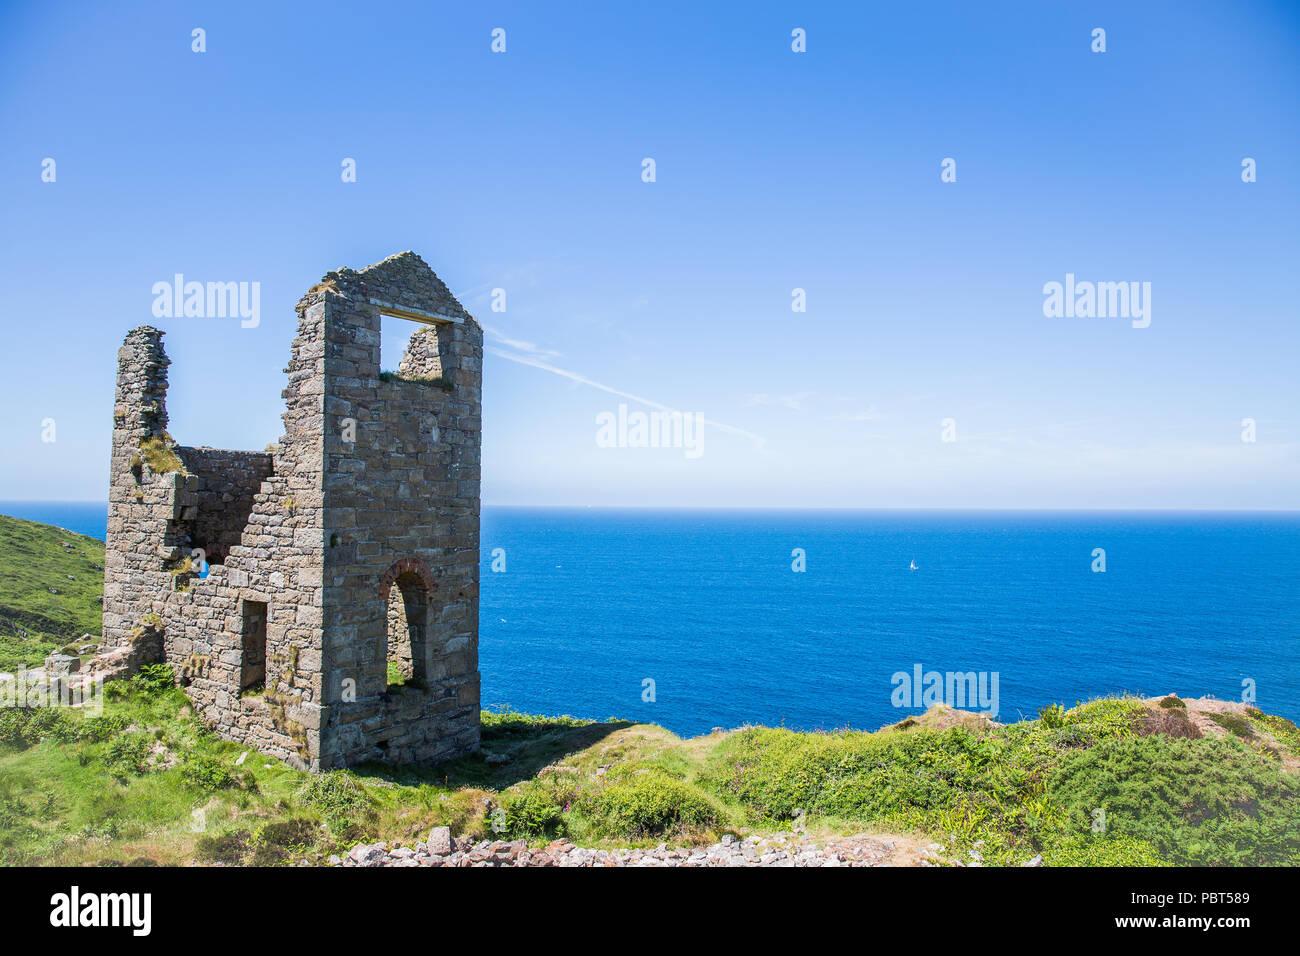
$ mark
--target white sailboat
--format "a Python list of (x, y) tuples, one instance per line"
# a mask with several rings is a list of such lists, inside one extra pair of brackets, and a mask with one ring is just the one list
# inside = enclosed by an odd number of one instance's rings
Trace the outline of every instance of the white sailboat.
[(919, 569), (914, 559), (912, 559), (910, 563), (909, 570), (915, 571)]

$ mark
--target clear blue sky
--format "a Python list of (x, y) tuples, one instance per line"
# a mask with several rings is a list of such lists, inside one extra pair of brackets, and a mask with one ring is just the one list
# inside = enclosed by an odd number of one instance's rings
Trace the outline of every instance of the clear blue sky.
[[(765, 4), (513, 4), (90, 4), (6, 2), (0, 10), (0, 244), (6, 342), (0, 498), (100, 499), (106, 494), (115, 350), (129, 327), (155, 323), (169, 333), (171, 433), (182, 443), (259, 449), (279, 437), (282, 379), (299, 296), (327, 270), (416, 249), (490, 330), (484, 374), (484, 500), (491, 504), (917, 507), (1300, 508), (1300, 269), (1300, 16), (1294, 3)], [(591, 383), (709, 418), (700, 459), (675, 450), (597, 448), (595, 418), (626, 400)], [(261, 282), (261, 326), (251, 330), (229, 319), (153, 319), (151, 285), (179, 272), (194, 280)], [(1151, 282), (1152, 321), (1044, 318), (1042, 286), (1069, 273), (1083, 280)], [(944, 157), (957, 160), (957, 183), (939, 181)], [(1257, 160), (1258, 182), (1241, 182), (1242, 158)], [(192, 28), (206, 29), (207, 53), (191, 53)], [(806, 29), (808, 53), (790, 51), (793, 28)], [(1107, 53), (1090, 51), (1093, 27), (1106, 29)], [(343, 158), (357, 160), (357, 183), (340, 181)], [(807, 312), (790, 311), (792, 288), (806, 289)], [(656, 159), (657, 182), (641, 182), (642, 158)], [(1241, 419), (1257, 421), (1257, 442), (1241, 442)], [(506, 29), (507, 53), (490, 51), (494, 27)], [(942, 419), (955, 419), (957, 442), (940, 442)], [(43, 158), (56, 159), (57, 182), (41, 182)], [(495, 287), (506, 289), (507, 312), (489, 309)], [(41, 442), (44, 418), (56, 420), (56, 442)]]

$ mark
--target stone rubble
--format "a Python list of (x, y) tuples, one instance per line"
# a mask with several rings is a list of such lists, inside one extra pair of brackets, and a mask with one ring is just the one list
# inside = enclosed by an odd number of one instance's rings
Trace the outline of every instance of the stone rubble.
[[(434, 828), (426, 841), (411, 847), (382, 843), (356, 845), (344, 859), (333, 855), (328, 862), (347, 867), (688, 867), (862, 867), (895, 865), (895, 842), (883, 837), (863, 836), (819, 842), (799, 833), (784, 833), (766, 837), (725, 835), (721, 842), (709, 846), (669, 848), (665, 843), (650, 849), (591, 849), (576, 846), (567, 839), (557, 839), (542, 847), (530, 846), (524, 841), (454, 839), (447, 827)], [(920, 851), (920, 866), (941, 865), (946, 862), (939, 844), (931, 844)]]

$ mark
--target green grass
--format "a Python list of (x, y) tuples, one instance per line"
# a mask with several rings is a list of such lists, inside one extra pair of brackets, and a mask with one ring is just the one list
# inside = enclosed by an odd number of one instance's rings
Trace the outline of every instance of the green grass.
[[(1300, 864), (1300, 788), (1295, 777), (1232, 737), (1197, 740), (1135, 735), (1132, 726), (1144, 707), (1132, 700), (1108, 698), (1062, 712), (1045, 708), (1051, 719), (1022, 722), (980, 735), (965, 729), (808, 734), (754, 727), (733, 736), (720, 750), (708, 774), (711, 788), (745, 806), (754, 818), (777, 822), (800, 810), (838, 819), (944, 835), (959, 848), (983, 839), (983, 854), (989, 862), (1014, 863), (1041, 853), (1048, 864)], [(1093, 832), (1098, 808), (1105, 813), (1103, 830)]]
[(454, 386), (451, 381), (443, 377), (434, 377), (404, 376), (396, 372), (387, 370), (380, 373), (380, 379), (385, 382), (398, 381), (411, 382), (425, 386), (438, 388), (447, 391), (452, 391)]
[(514, 751), (519, 757), (506, 766), (489, 765), (481, 753), (441, 767), (378, 767), (311, 775), (215, 736), (198, 720), (183, 693), (162, 674), (167, 665), (157, 665), (129, 681), (110, 682), (103, 717), (87, 719), (74, 710), (0, 708), (0, 865), (133, 863), (282, 864), (305, 859), (317, 863), (358, 843), (381, 839), (412, 844), (425, 838), (432, 826), (449, 825), (458, 835), (495, 836), (489, 811), (499, 806), (502, 794), (552, 758), (578, 750), (626, 724), (596, 724), (567, 717), (551, 720), (514, 714), (485, 714), (484, 744)]
[(1250, 717), (1257, 725), (1276, 739), (1282, 750), (1292, 757), (1300, 758), (1300, 727), (1283, 717), (1267, 714), (1255, 708), (1249, 708), (1248, 713)]
[(684, 741), (652, 725), (529, 716), (508, 710), (482, 713), (482, 752), (438, 766), (376, 766), (312, 775), (252, 752), (208, 733), (159, 666), (127, 682), (113, 682), (103, 717), (88, 719), (63, 710), (0, 710), (0, 863), (273, 864), (323, 860), (361, 841), (386, 840), (414, 845), (436, 824), (476, 838), (548, 840), (561, 835), (593, 847), (712, 842), (728, 831), (785, 831), (800, 812), (816, 833), (887, 832), (924, 836), (961, 853), (978, 842), (987, 864), (1014, 864), (1040, 853), (1048, 865), (1300, 865), (1300, 782), (1279, 761), (1234, 735), (1187, 739), (1135, 732), (1150, 710), (1134, 699), (1102, 699), (1053, 714), (1053, 727), (1038, 719), (993, 729), (976, 726), (812, 733), (757, 727)]
[(196, 847), (200, 837), (247, 829), (290, 816), (280, 807), (293, 797), (303, 775), (253, 752), (240, 768), (235, 762), (244, 749), (216, 739), (196, 720), (180, 689), (146, 678), (112, 683), (103, 717), (87, 719), (70, 710), (0, 710), (0, 862), (6, 865), (60, 863), (138, 862), (173, 863), (203, 858)]
[(390, 694), (401, 693), (407, 690), (416, 691), (422, 691), (427, 689), (427, 684), (424, 679), (405, 675), (399, 665), (390, 660), (387, 664), (386, 692)]
[(12, 672), (24, 666), (39, 666), (48, 654), (79, 641), (82, 634), (90, 633), (97, 642), (101, 629), (104, 542), (43, 524), (0, 515), (0, 671)]
[(398, 664), (390, 660), (387, 664), (387, 686), (390, 693), (406, 685), (407, 679)]
[(1245, 739), (1252, 739), (1255, 735), (1254, 729), (1248, 717), (1237, 714), (1222, 713), (1208, 715), (1210, 719), (1233, 735)]

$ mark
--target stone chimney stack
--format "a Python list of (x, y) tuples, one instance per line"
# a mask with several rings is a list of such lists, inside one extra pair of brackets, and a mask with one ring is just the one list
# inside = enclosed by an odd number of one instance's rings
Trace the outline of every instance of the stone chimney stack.
[(161, 331), (147, 325), (130, 330), (118, 352), (117, 388), (114, 410), (114, 445), (138, 444), (144, 438), (164, 435), (167, 425), (166, 394), (168, 386), (167, 368), (170, 363), (164, 352)]

